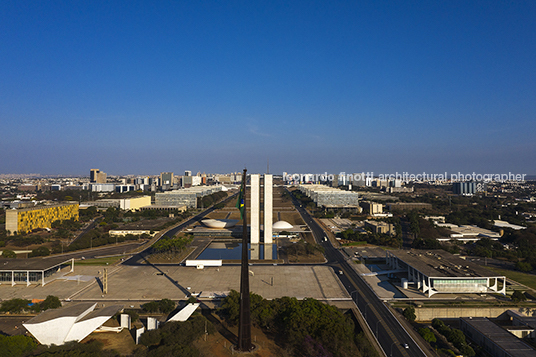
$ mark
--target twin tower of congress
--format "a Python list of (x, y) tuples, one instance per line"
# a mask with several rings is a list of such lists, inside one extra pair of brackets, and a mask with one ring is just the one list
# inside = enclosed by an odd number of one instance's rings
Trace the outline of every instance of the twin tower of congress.
[[(261, 175), (259, 174), (252, 174), (250, 177), (250, 205), (251, 209), (250, 220), (250, 244), (256, 244), (260, 243), (261, 229), (261, 208), (264, 214), (263, 221), (263, 236), (265, 244), (273, 243), (273, 234), (272, 230), (273, 218), (273, 175), (264, 173), (261, 186)], [(261, 207), (261, 187), (263, 188), (263, 207)]]

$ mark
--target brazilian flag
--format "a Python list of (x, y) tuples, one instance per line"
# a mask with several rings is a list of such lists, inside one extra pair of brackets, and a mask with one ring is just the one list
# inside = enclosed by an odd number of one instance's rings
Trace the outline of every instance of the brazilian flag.
[(240, 212), (240, 216), (242, 220), (243, 219), (244, 213), (245, 204), (244, 199), (244, 189), (242, 184), (240, 190), (238, 197), (236, 205), (236, 208), (238, 208)]

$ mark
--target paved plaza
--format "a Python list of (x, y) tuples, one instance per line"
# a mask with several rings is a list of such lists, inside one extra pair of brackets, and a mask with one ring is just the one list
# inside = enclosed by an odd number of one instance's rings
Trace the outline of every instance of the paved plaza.
[[(108, 294), (103, 296), (100, 280), (103, 268), (87, 266), (75, 267), (75, 272), (43, 286), (37, 285), (0, 285), (0, 299), (24, 298), (29, 299), (43, 299), (48, 295), (55, 295), (61, 299), (88, 300), (146, 301), (167, 298), (174, 300), (183, 300), (188, 293), (201, 293), (203, 297), (212, 293), (227, 292), (233, 289), (238, 291), (240, 286), (240, 266), (209, 267), (199, 270), (193, 267), (173, 266), (143, 266), (117, 266), (108, 268)], [(350, 298), (331, 267), (325, 266), (274, 266), (270, 265), (260, 266), (251, 265), (250, 270), (250, 290), (268, 299), (290, 296), (300, 299), (310, 297), (320, 300), (344, 301)]]

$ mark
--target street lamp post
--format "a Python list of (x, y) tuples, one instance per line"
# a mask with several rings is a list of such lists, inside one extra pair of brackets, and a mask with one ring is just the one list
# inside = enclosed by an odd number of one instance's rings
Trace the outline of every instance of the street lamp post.
[(366, 304), (365, 309), (365, 321), (367, 318), (367, 308), (371, 303), (370, 302)]
[(393, 342), (391, 345), (390, 352), (390, 357), (392, 357), (393, 349), (393, 347), (396, 343), (397, 345), (397, 342)]
[(357, 290), (355, 290), (351, 292), (351, 296), (353, 299), (353, 294), (356, 293), (356, 299), (355, 297), (356, 303), (357, 307), (358, 306), (359, 300), (359, 293), (358, 295), (359, 291)]
[(378, 333), (378, 324), (382, 321), (378, 320), (376, 323), (376, 338), (379, 338)]

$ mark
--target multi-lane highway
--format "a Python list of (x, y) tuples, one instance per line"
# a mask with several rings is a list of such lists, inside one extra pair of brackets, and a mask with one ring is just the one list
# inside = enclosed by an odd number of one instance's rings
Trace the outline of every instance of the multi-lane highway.
[(386, 356), (427, 356), (425, 354), (391, 312), (350, 265), (348, 261), (340, 251), (333, 247), (329, 239), (323, 240), (327, 236), (323, 229), (318, 224), (291, 194), (294, 204), (304, 220), (311, 230), (316, 240), (324, 247), (327, 260), (329, 265), (333, 267), (338, 272), (342, 271), (344, 274), (337, 274), (361, 312), (381, 346)]

